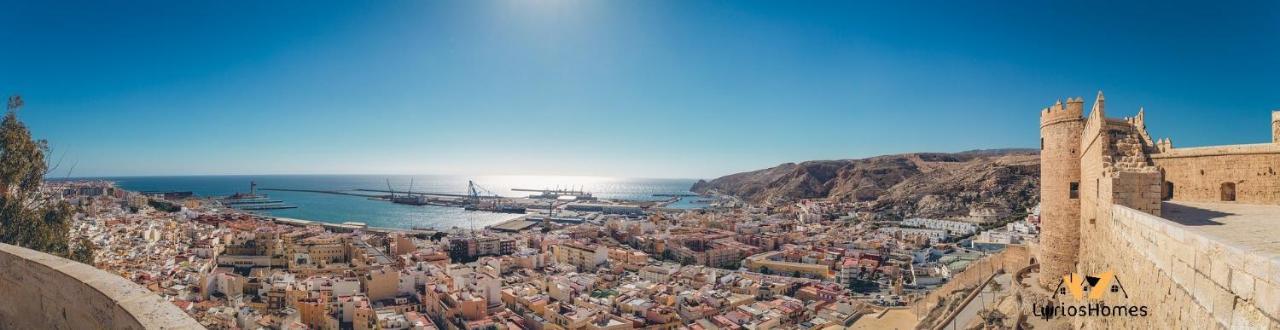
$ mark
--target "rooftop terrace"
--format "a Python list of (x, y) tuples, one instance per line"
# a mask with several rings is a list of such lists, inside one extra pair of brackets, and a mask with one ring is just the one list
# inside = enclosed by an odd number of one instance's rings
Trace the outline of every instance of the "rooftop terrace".
[(1161, 217), (1181, 225), (1184, 229), (1201, 233), (1246, 249), (1274, 256), (1280, 256), (1280, 205), (1259, 205), (1227, 203), (1181, 202), (1163, 202)]

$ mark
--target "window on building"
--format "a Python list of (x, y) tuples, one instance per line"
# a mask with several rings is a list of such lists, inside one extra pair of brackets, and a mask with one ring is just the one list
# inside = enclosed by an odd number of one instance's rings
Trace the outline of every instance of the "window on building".
[(1072, 199), (1078, 199), (1079, 197), (1079, 182), (1071, 182), (1070, 185), (1069, 197)]
[(1236, 201), (1236, 187), (1235, 183), (1231, 182), (1226, 182), (1221, 184), (1221, 201)]

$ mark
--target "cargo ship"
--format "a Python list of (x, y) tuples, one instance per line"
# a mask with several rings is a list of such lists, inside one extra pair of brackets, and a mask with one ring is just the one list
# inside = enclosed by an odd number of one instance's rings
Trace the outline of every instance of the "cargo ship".
[(412, 195), (394, 196), (390, 197), (391, 202), (398, 204), (417, 205), (429, 205), (433, 203), (425, 196), (421, 195)]
[(284, 200), (277, 200), (269, 199), (266, 194), (258, 195), (256, 192), (256, 182), (250, 181), (250, 189), (248, 193), (240, 192), (218, 200), (222, 205), (239, 210), (254, 211), (288, 209), (296, 208), (298, 206), (283, 204)]

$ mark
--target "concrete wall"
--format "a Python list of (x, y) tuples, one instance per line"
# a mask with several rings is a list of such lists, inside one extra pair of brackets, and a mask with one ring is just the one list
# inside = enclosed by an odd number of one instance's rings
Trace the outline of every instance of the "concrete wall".
[(200, 324), (173, 305), (143, 287), (118, 276), (83, 264), (36, 251), (0, 243), (0, 329), (201, 329)]
[(1280, 204), (1280, 144), (1254, 144), (1227, 146), (1173, 149), (1151, 155), (1152, 162), (1163, 170), (1166, 181), (1172, 183), (1173, 191), (1172, 200), (1202, 202), (1221, 202), (1221, 188), (1223, 183), (1230, 182), (1235, 185), (1236, 202), (1252, 204)]
[(1280, 328), (1280, 259), (1269, 258), (1267, 254), (1232, 245), (1200, 233), (1184, 230), (1179, 224), (1130, 208), (1118, 205), (1112, 207), (1110, 221), (1098, 221), (1096, 231), (1083, 239), (1089, 248), (1081, 251), (1079, 268), (1082, 273), (1091, 274), (1114, 270), (1129, 296), (1109, 295), (1104, 299), (1108, 304), (1149, 306), (1151, 315), (1146, 317), (1094, 317), (1078, 318), (1079, 326), (1086, 328), (1155, 328), (1172, 329), (1249, 328)]

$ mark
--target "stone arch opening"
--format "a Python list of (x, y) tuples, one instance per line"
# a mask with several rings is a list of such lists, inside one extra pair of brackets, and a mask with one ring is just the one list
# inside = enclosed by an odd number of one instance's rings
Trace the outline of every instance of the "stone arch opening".
[(1175, 183), (1167, 181), (1164, 184), (1163, 191), (1162, 200), (1166, 201), (1174, 199), (1175, 189)]
[(1234, 182), (1225, 182), (1221, 184), (1220, 193), (1221, 201), (1236, 201), (1236, 186)]

